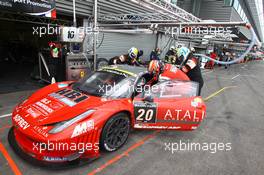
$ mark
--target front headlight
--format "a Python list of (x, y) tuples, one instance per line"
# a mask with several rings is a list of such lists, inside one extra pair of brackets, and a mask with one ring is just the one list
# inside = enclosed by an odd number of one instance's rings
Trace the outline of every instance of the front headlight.
[(49, 132), (51, 134), (55, 134), (62, 131), (66, 128), (67, 128), (73, 124), (83, 119), (94, 112), (96, 110), (89, 110), (69, 120), (57, 123)]

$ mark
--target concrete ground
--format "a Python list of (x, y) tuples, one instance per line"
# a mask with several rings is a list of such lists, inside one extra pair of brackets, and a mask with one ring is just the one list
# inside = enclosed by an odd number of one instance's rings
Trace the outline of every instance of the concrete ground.
[[(7, 134), (11, 123), (9, 117), (4, 117), (0, 118), (0, 174), (6, 175), (18, 173), (27, 175), (36, 174), (54, 174), (59, 175), (82, 174), (103, 174), (116, 175), (149, 174), (153, 175), (168, 174), (199, 174), (203, 175), (208, 174), (263, 174), (264, 170), (264, 141), (263, 137), (264, 133), (264, 84), (263, 80), (264, 72), (264, 61), (256, 61), (244, 64), (232, 65), (228, 70), (221, 67), (214, 70), (206, 70), (203, 74), (205, 82), (203, 89), (203, 96), (206, 100), (207, 108), (207, 115), (205, 120), (197, 130), (189, 132), (161, 131), (162, 132), (148, 131), (134, 131), (132, 132), (126, 145), (119, 150), (113, 153), (105, 153), (98, 159), (88, 164), (64, 170), (49, 170), (34, 166), (19, 158), (10, 147), (7, 141)], [(0, 94), (0, 116), (10, 113), (14, 105), (34, 91), (21, 91), (7, 94)], [(195, 143), (209, 145), (207, 150), (190, 150), (180, 151), (175, 148), (182, 143), (188, 144)], [(175, 149), (173, 153), (165, 147), (173, 144)], [(214, 149), (216, 145), (222, 144), (222, 148)], [(223, 151), (223, 143), (225, 147)]]

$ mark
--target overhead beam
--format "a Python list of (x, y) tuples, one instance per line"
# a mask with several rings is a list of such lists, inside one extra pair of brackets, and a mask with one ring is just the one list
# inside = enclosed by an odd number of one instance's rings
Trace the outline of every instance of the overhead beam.
[(171, 27), (188, 26), (246, 26), (247, 23), (245, 22), (215, 22), (211, 23), (207, 22), (179, 22), (181, 23), (174, 21), (170, 21), (170, 19), (168, 23), (168, 21), (163, 23), (137, 23), (119, 24), (100, 24), (99, 27), (125, 27), (123, 26), (130, 27), (134, 27), (132, 26), (140, 27), (144, 27), (154, 25), (165, 27)]

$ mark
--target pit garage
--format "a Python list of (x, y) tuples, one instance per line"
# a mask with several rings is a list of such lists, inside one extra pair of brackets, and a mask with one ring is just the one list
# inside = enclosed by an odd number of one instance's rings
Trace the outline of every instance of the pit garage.
[[(98, 174), (122, 174), (126, 175), (141, 174), (145, 175), (158, 174), (263, 174), (264, 149), (263, 132), (264, 119), (263, 100), (263, 77), (264, 71), (263, 48), (260, 47), (258, 38), (252, 27), (245, 22), (231, 22), (203, 21), (192, 14), (167, 1), (136, 0), (101, 1), (76, 1), (76, 10), (70, 0), (55, 2), (59, 13), (56, 21), (48, 21), (48, 23), (60, 23), (69, 37), (61, 41), (61, 35), (37, 37), (32, 36), (32, 28), (37, 24), (26, 21), (14, 21), (1, 19), (0, 34), (1, 61), (0, 66), (0, 174), (28, 175), (33, 174), (54, 174), (58, 175), (83, 174), (93, 175)], [(164, 64), (157, 64), (161, 67), (158, 82), (152, 72), (148, 72), (147, 65), (139, 66), (122, 64), (98, 67), (97, 60), (108, 60), (113, 57), (126, 54), (132, 46), (144, 51), (143, 61), (149, 61), (149, 54), (157, 47), (163, 51), (159, 55)], [(202, 62), (198, 63), (204, 83), (201, 96), (197, 95), (198, 84), (190, 80), (180, 65), (164, 61), (168, 50), (172, 50), (174, 46), (187, 48)], [(235, 42), (231, 33), (212, 37), (207, 34), (186, 33), (192, 26), (204, 28), (247, 26), (253, 38), (242, 37), (245, 42), (240, 43), (239, 37)], [(89, 27), (89, 34), (80, 42), (69, 34), (81, 36), (75, 29), (80, 26)], [(54, 143), (72, 144), (77, 143), (81, 146), (59, 151), (54, 147)], [(56, 60), (56, 48), (64, 48), (66, 52), (63, 64)], [(148, 88), (139, 93), (133, 90), (148, 85), (157, 85), (156, 91), (147, 92)], [(71, 20), (69, 13), (76, 11), (77, 21), (73, 20), (73, 24), (62, 24), (64, 20)], [(101, 90), (119, 82), (117, 89), (110, 89), (110, 95)], [(171, 29), (181, 27), (183, 34), (173, 35)], [(65, 77), (61, 80), (56, 69), (60, 70)], [(50, 41), (54, 42), (54, 47), (47, 47)], [(199, 66), (203, 62), (211, 66)], [(122, 143), (120, 147), (116, 147), (112, 141), (117, 144)], [(85, 148), (79, 143), (87, 143)], [(54, 57), (49, 61), (47, 55)], [(233, 64), (226, 63), (234, 60)]]
[(38, 67), (38, 51), (42, 48), (47, 47), (48, 43), (51, 38), (44, 37), (40, 38), (32, 35), (33, 29), (36, 25), (29, 22), (22, 22), (7, 20), (1, 20), (1, 24), (0, 31), (1, 29), (0, 40), (0, 48), (1, 62), (0, 66), (1, 74), (0, 72), (1, 80), (1, 87), (0, 93), (5, 93), (19, 91), (27, 90), (33, 86), (34, 87), (39, 88), (38, 83), (34, 81), (34, 74)]
[[(55, 11), (51, 10), (55, 7), (53, 1), (49, 2), (39, 3), (31, 1), (26, 2), (24, 1), (16, 1), (12, 2), (3, 0), (4, 1), (0, 1), (1, 7), (0, 20), (1, 24), (0, 29), (1, 33), (0, 34), (0, 58), (1, 82), (0, 93), (4, 93), (27, 90), (31, 88), (39, 88), (38, 84), (31, 80), (31, 76), (33, 79), (38, 63), (38, 51), (42, 48), (47, 47), (47, 43), (51, 40), (57, 38), (53, 36), (48, 37), (44, 36), (41, 39), (39, 36), (33, 35), (34, 29), (38, 26), (42, 26), (50, 21), (51, 17), (55, 17)], [(43, 18), (35, 15), (41, 15), (47, 18)], [(47, 9), (51, 11), (47, 12)]]

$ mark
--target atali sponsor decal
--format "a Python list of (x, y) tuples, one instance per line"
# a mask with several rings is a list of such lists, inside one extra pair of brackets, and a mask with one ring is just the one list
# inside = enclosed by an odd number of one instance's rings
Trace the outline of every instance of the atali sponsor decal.
[(173, 110), (168, 109), (164, 117), (164, 120), (170, 120), (183, 121), (187, 121), (198, 122), (204, 118), (205, 113), (204, 111), (200, 112), (203, 114), (199, 114), (201, 113), (196, 111), (197, 110), (192, 111), (188, 110), (183, 110), (179, 109)]

